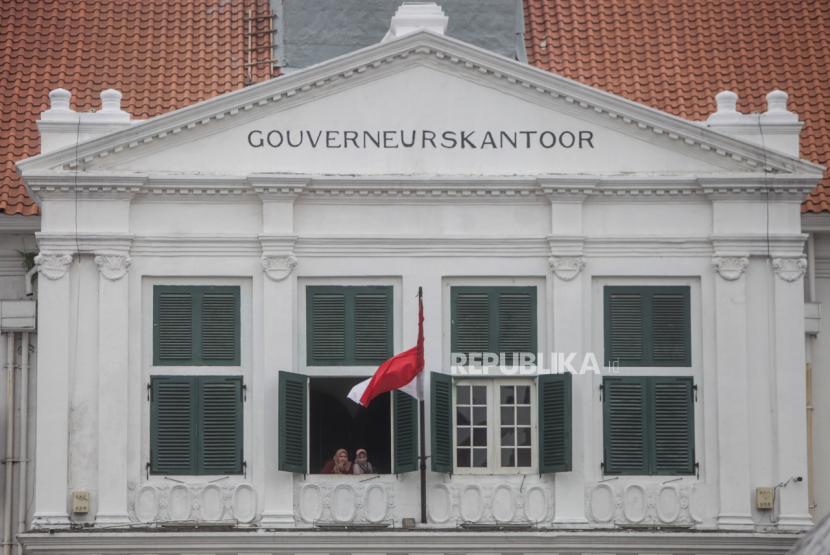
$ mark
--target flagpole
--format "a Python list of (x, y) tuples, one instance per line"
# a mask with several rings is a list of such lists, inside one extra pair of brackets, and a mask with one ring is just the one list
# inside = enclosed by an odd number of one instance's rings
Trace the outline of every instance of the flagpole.
[[(420, 489), (421, 511), (421, 524), (427, 524), (426, 479), (426, 461), (425, 438), (425, 396), (424, 387), (423, 370), (421, 370), (420, 385), (421, 388), (419, 406), (419, 431), (420, 453)], [(422, 287), (418, 287), (419, 311), (422, 304)]]

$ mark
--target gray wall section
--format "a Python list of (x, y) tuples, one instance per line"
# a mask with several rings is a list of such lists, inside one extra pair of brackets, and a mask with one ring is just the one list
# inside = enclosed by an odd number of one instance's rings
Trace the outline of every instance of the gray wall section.
[[(282, 66), (288, 70), (306, 67), (379, 42), (388, 30), (391, 18), (403, 0), (270, 0), (278, 19), (277, 55)], [(437, 0), (449, 19), (447, 35), (508, 57), (521, 59), (521, 53), (517, 53), (517, 31), (522, 29), (520, 4), (515, 0)]]

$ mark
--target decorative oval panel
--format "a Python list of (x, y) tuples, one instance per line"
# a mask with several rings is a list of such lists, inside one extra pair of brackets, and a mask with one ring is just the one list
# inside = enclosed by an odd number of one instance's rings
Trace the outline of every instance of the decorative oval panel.
[(515, 512), (515, 504), (513, 492), (508, 485), (502, 484), (495, 488), (492, 500), (492, 511), (494, 519), (501, 523), (509, 522), (513, 519)]
[(452, 496), (451, 491), (447, 485), (443, 484), (438, 484), (433, 487), (428, 498), (430, 502), (428, 506), (430, 521), (437, 523), (445, 523), (450, 519), (452, 508)]
[(331, 495), (331, 508), (332, 516), (335, 521), (343, 523), (347, 522), (351, 522), (354, 518), (356, 510), (356, 495), (354, 490), (350, 485), (341, 484), (334, 488)]
[(607, 484), (599, 484), (591, 490), (589, 499), (590, 507), (590, 516), (594, 521), (604, 523), (610, 522), (614, 516), (615, 508), (613, 489)]
[(526, 518), (531, 522), (538, 523), (544, 521), (548, 513), (548, 506), (547, 497), (544, 488), (540, 486), (533, 486), (526, 491), (524, 502), (524, 510)]
[(376, 523), (383, 521), (386, 517), (388, 508), (387, 505), (387, 495), (385, 487), (379, 484), (375, 484), (368, 487), (365, 494), (365, 510), (366, 518), (369, 522)]
[(460, 499), (460, 515), (465, 522), (477, 522), (482, 518), (484, 510), (484, 502), (480, 487), (475, 485), (470, 485), (465, 488), (462, 493)]
[(208, 521), (218, 521), (222, 519), (224, 512), (224, 503), (222, 490), (216, 485), (211, 484), (205, 487), (202, 491), (200, 496), (200, 500), (202, 519)]
[(158, 499), (158, 492), (154, 486), (150, 485), (143, 485), (136, 493), (134, 504), (134, 508), (136, 517), (140, 522), (149, 523), (155, 521), (157, 517), (159, 508)]
[(168, 513), (170, 520), (176, 521), (189, 520), (191, 513), (192, 501), (190, 492), (186, 486), (181, 484), (170, 487), (168, 498)]
[(256, 490), (249, 484), (240, 484), (234, 490), (232, 503), (234, 518), (238, 521), (244, 523), (249, 523), (254, 520), (256, 516), (257, 502)]
[(680, 497), (677, 488), (670, 486), (665, 486), (660, 489), (657, 500), (657, 514), (659, 519), (665, 523), (673, 523), (678, 519), (681, 510)]
[(645, 519), (647, 508), (647, 504), (646, 493), (643, 487), (637, 484), (630, 484), (624, 489), (623, 504), (623, 513), (626, 519), (632, 523), (637, 523), (641, 522)]
[(322, 493), (319, 487), (314, 484), (305, 484), (300, 493), (299, 505), (300, 515), (303, 520), (307, 522), (312, 523), (320, 519), (322, 515), (323, 507)]

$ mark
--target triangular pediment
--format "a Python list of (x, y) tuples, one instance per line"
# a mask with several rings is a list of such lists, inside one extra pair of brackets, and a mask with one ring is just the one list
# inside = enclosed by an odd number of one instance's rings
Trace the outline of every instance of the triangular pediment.
[(264, 173), (338, 175), (403, 175), (678, 174), (711, 174), (759, 172), (815, 173), (818, 166), (738, 140), (681, 119), (439, 35), (424, 31), (362, 50), (307, 69), (166, 114), (127, 129), (22, 162), (21, 171), (82, 167), (84, 171), (229, 175), (235, 176)]

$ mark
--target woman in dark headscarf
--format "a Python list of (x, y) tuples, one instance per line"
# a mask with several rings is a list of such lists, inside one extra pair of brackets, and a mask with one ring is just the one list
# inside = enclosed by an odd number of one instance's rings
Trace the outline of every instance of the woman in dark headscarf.
[(352, 470), (354, 474), (371, 474), (375, 473), (373, 466), (368, 460), (368, 455), (366, 450), (360, 447), (356, 452), (355, 460), (352, 466)]
[(322, 474), (348, 474), (352, 473), (352, 464), (349, 460), (348, 455), (348, 451), (344, 448), (340, 448), (336, 452), (333, 458), (326, 463), (322, 470)]

